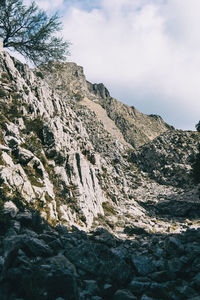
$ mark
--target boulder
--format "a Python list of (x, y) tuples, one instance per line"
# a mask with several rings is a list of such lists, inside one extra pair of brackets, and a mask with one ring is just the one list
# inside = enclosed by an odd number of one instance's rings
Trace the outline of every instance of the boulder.
[(50, 276), (46, 278), (45, 286), (47, 291), (47, 297), (49, 300), (53, 300), (57, 298), (58, 297), (63, 297), (64, 299), (71, 300), (79, 300), (79, 293), (75, 276), (71, 274), (68, 270), (58, 270), (48, 275)]
[(5, 214), (9, 214), (11, 217), (15, 217), (17, 214), (19, 210), (16, 206), (12, 201), (6, 201), (4, 204), (4, 212)]
[(136, 269), (138, 273), (139, 274), (144, 276), (155, 271), (156, 269), (155, 265), (152, 263), (152, 259), (147, 256), (141, 255), (137, 255), (139, 256), (133, 256), (132, 259), (133, 264)]
[(114, 295), (114, 300), (137, 300), (137, 296), (136, 298), (130, 291), (126, 290), (117, 290), (115, 294)]
[(34, 257), (39, 256), (47, 257), (52, 255), (53, 253), (53, 252), (49, 246), (47, 245), (42, 241), (36, 238), (25, 238), (25, 240), (23, 242), (24, 248), (23, 246), (25, 253), (26, 251), (27, 255), (32, 256)]

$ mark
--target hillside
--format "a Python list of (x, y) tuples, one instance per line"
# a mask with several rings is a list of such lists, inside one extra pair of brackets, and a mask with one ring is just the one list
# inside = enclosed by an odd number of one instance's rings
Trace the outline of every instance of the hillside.
[(191, 162), (197, 152), (199, 141), (199, 133), (187, 131), (178, 131), (166, 123), (158, 116), (153, 115), (149, 116), (112, 98), (103, 84), (92, 84), (86, 80), (82, 68), (73, 63), (53, 64), (50, 71), (43, 67), (36, 70), (32, 70), (5, 52), (0, 52), (0, 235), (0, 293), (2, 299), (49, 299), (90, 300), (112, 299), (116, 300), (137, 299), (191, 299), (199, 296), (199, 262), (196, 253), (200, 250), (199, 235), (200, 213), (199, 190), (190, 179)]
[[(134, 107), (130, 107), (111, 97), (109, 92), (103, 84), (92, 84), (86, 80), (83, 72), (83, 68), (73, 63), (66, 63), (61, 65), (57, 63), (54, 67), (54, 71), (50, 74), (46, 74), (46, 79), (62, 97), (67, 91), (67, 94), (75, 97), (82, 104), (88, 106), (91, 110), (91, 105), (93, 106), (93, 110), (95, 112), (94, 103), (101, 105), (104, 110), (103, 119), (104, 120), (106, 116), (114, 122), (116, 126), (121, 132), (125, 140), (134, 147), (138, 147), (155, 138), (162, 133), (170, 129), (173, 129), (173, 127), (165, 123), (160, 116), (154, 115), (146, 115), (141, 113)], [(96, 108), (96, 113), (98, 114), (100, 108)]]

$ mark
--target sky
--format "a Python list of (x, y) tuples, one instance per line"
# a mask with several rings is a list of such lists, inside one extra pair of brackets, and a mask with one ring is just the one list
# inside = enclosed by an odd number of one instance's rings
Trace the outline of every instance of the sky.
[[(70, 50), (71, 56), (67, 59), (84, 67), (84, 71), (88, 81), (95, 83), (104, 83), (113, 97), (129, 105), (134, 106), (142, 112), (148, 114), (158, 114), (168, 123), (179, 129), (193, 130), (200, 119), (200, 35), (199, 31), (200, 25), (200, 0), (195, 0), (41, 0), (35, 2), (50, 14), (57, 10), (61, 16), (63, 24), (63, 36), (71, 42)], [(26, 0), (26, 4), (31, 1)]]

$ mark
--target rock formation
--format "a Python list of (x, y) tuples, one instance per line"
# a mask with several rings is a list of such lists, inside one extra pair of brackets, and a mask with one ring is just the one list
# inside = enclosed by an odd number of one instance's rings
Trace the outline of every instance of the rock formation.
[(187, 131), (179, 131), (164, 122), (159, 116), (142, 114), (136, 108), (128, 106), (112, 98), (103, 84), (92, 84), (86, 80), (82, 68), (73, 63), (54, 63), (50, 66), (32, 70), (5, 52), (0, 52), (0, 273), (0, 291), (1, 299), (42, 299), (90, 300), (112, 299), (116, 300), (137, 299), (190, 299), (197, 300), (199, 296), (199, 281), (200, 267), (198, 254), (200, 250), (199, 216), (200, 212), (199, 191), (191, 179), (191, 163), (197, 153), (199, 141), (199, 133)]

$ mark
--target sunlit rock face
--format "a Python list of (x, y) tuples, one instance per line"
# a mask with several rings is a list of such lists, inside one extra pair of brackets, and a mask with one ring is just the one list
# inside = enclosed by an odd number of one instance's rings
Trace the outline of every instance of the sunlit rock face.
[[(5, 191), (9, 196), (14, 192), (21, 195), (24, 201), (41, 210), (42, 215), (54, 223), (64, 223), (70, 226), (75, 225), (86, 228), (91, 227), (94, 219), (104, 215), (103, 203), (111, 202), (111, 206), (129, 197), (134, 192), (131, 188), (132, 183), (129, 174), (124, 172), (124, 168), (129, 168), (129, 164), (124, 158), (125, 153), (133, 147), (127, 142), (120, 127), (115, 121), (111, 119), (102, 102), (104, 100), (109, 102), (111, 98), (108, 91), (103, 85), (91, 84), (86, 81), (82, 68), (73, 63), (57, 64), (53, 65), (51, 72), (44, 70), (32, 70), (9, 56), (6, 52), (2, 52), (0, 59), (1, 75), (1, 156), (2, 164), (0, 174)], [(135, 211), (140, 211), (135, 202)]]
[[(173, 127), (164, 122), (160, 116), (154, 115), (145, 115), (138, 111), (135, 107), (126, 105), (116, 99), (112, 98), (108, 90), (102, 83), (98, 84), (93, 84), (87, 81), (83, 72), (83, 68), (73, 63), (67, 63), (63, 64), (54, 64), (54, 71), (50, 74), (45, 72), (45, 78), (57, 91), (61, 95), (68, 93), (75, 97), (80, 103), (91, 108), (97, 115), (100, 109), (94, 105), (94, 103), (101, 105), (109, 119), (113, 121), (118, 130), (122, 133), (125, 140), (134, 147), (138, 147), (155, 138), (165, 131), (173, 129)], [(92, 105), (89, 100), (93, 101)]]
[(11, 57), (6, 52), (0, 51), (0, 291), (1, 299), (82, 300), (106, 300), (199, 299), (199, 257), (200, 245), (199, 218), (200, 214), (199, 187), (193, 183), (191, 176), (191, 166), (198, 151), (199, 133), (193, 132), (177, 131), (163, 121), (159, 116), (142, 114), (134, 107), (130, 107), (112, 98), (109, 92), (103, 84), (92, 84), (86, 80), (82, 68), (73, 63), (53, 63), (48, 69), (44, 66), (39, 69), (33, 70)]
[[(88, 229), (102, 222), (117, 222), (119, 217), (126, 219), (126, 215), (141, 216), (145, 213), (144, 207), (140, 206), (137, 200), (145, 199), (148, 192), (143, 186), (150, 185), (149, 176), (161, 183), (168, 183), (167, 179), (175, 167), (181, 169), (186, 183), (190, 167), (179, 153), (182, 149), (176, 145), (178, 137), (182, 135), (184, 142), (187, 137), (192, 141), (184, 152), (184, 157), (189, 156), (193, 149), (192, 142), (197, 149), (197, 143), (193, 143), (196, 137), (190, 133), (183, 134), (174, 130), (158, 116), (148, 116), (141, 113), (133, 107), (129, 107), (112, 98), (103, 84), (91, 84), (86, 80), (82, 68), (73, 63), (54, 63), (50, 70), (43, 67), (34, 71), (2, 51), (0, 56), (0, 76), (1, 80), (0, 95), (1, 121), (0, 148), (1, 159), (0, 174), (2, 185), (2, 194), (10, 200), (18, 195), (23, 204), (27, 204), (39, 210), (44, 218), (53, 224), (63, 224)], [(161, 147), (165, 169), (172, 170), (164, 175), (159, 168)], [(152, 142), (160, 134), (164, 136)], [(178, 182), (178, 177), (174, 176), (173, 181)], [(164, 145), (170, 140), (168, 147)], [(159, 176), (164, 180), (157, 180)]]
[[(100, 185), (97, 174), (102, 173), (100, 159), (95, 152), (91, 143), (86, 129), (81, 121), (67, 103), (66, 99), (61, 99), (47, 83), (39, 77), (40, 73), (32, 71), (25, 65), (11, 58), (7, 53), (2, 52), (0, 65), (1, 75), (1, 167), (0, 174), (5, 192), (11, 195), (14, 191), (22, 196), (25, 202), (30, 203), (35, 207), (40, 207), (43, 215), (55, 222), (66, 222), (70, 225), (75, 224), (85, 227), (92, 226), (94, 216), (103, 215), (102, 202), (106, 200), (106, 196)], [(86, 158), (91, 154), (91, 159)]]

